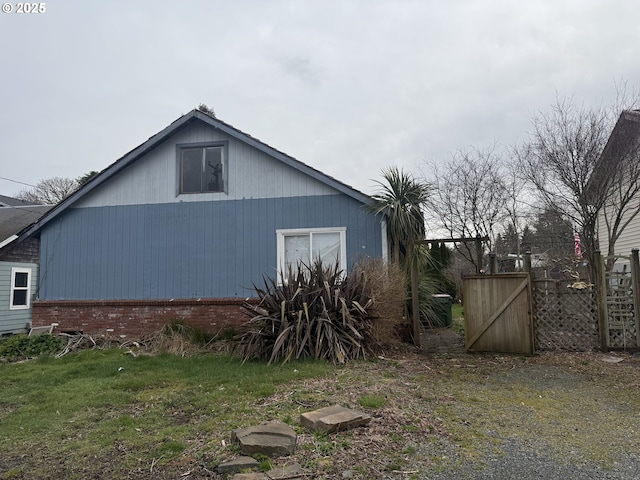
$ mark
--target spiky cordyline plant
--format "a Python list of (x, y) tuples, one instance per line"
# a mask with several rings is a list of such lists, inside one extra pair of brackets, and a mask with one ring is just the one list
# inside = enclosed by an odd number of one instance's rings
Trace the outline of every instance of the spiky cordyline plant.
[(431, 186), (417, 180), (410, 174), (395, 166), (392, 166), (382, 170), (382, 176), (386, 182), (377, 182), (381, 189), (379, 193), (372, 195), (372, 201), (366, 208), (375, 214), (385, 214), (387, 221), (387, 231), (393, 250), (393, 258), (395, 263), (400, 264), (401, 260), (400, 246), (404, 243), (406, 247), (410, 241), (424, 239), (425, 228), (423, 208), (431, 193)]
[(251, 359), (268, 359), (270, 363), (276, 361), (286, 362), (295, 359), (305, 358), (324, 359), (333, 363), (343, 363), (350, 359), (363, 358), (369, 352), (372, 333), (372, 318), (367, 311), (372, 304), (364, 276), (357, 272), (345, 277), (336, 265), (325, 266), (319, 260), (310, 265), (299, 263), (296, 269), (289, 268), (287, 280), (280, 284), (272, 278), (265, 275), (262, 288), (253, 285), (260, 300), (258, 305), (245, 305), (245, 309), (254, 317), (245, 326), (246, 332), (239, 336), (238, 348), (244, 361)]

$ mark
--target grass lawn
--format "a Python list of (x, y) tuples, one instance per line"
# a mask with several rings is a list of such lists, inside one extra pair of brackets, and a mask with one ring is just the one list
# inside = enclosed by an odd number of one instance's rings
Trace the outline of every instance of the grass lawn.
[[(503, 438), (515, 439), (565, 461), (614, 468), (621, 453), (638, 450), (640, 430), (633, 427), (640, 412), (638, 385), (640, 358), (625, 354), (621, 363), (608, 363), (604, 354), (548, 354), (529, 357), (494, 355), (425, 355), (406, 347), (386, 352), (373, 360), (353, 362), (337, 367), (319, 362), (296, 362), (282, 366), (257, 363), (243, 364), (228, 356), (200, 355), (185, 358), (168, 354), (134, 356), (118, 348), (71, 353), (59, 359), (48, 358), (16, 364), (0, 364), (0, 479), (93, 478), (227, 478), (216, 473), (216, 465), (238, 453), (228, 440), (232, 429), (276, 418), (290, 424), (299, 434), (295, 456), (280, 461), (297, 462), (316, 479), (336, 479), (348, 470), (355, 479), (387, 478), (416, 479), (431, 471), (443, 471), (470, 460), (481, 470), (488, 455), (500, 455)], [(370, 427), (329, 435), (303, 431), (298, 422), (299, 414), (335, 403), (365, 411), (374, 417)]]
[(452, 329), (457, 332), (464, 333), (464, 315), (463, 308), (462, 304), (458, 303), (453, 303), (452, 308)]
[(0, 462), (0, 478), (52, 478), (52, 468), (61, 468), (58, 478), (83, 478), (98, 463), (106, 470), (105, 476), (114, 478), (153, 462), (158, 467), (208, 452), (215, 464), (217, 452), (225, 456), (222, 440), (229, 437), (231, 429), (277, 417), (293, 422), (277, 405), (263, 406), (262, 401), (274, 394), (279, 385), (326, 374), (333, 368), (327, 364), (310, 362), (268, 367), (259, 363), (240, 364), (238, 360), (210, 355), (183, 358), (165, 354), (156, 356), (142, 355), (135, 357), (118, 348), (106, 350), (92, 350), (65, 356), (60, 359), (46, 358), (25, 363), (0, 365), (0, 448), (3, 453)]

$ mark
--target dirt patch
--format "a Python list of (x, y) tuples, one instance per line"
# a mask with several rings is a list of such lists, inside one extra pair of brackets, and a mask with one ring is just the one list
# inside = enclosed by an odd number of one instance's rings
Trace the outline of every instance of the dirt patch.
[(458, 354), (467, 353), (464, 344), (464, 335), (455, 331), (451, 328), (431, 328), (423, 331), (421, 339), (422, 344), (422, 348), (425, 353), (441, 353)]
[(286, 409), (304, 398), (305, 405), (322, 406), (333, 402), (356, 408), (363, 393), (386, 397), (386, 405), (377, 409), (364, 409), (374, 417), (370, 427), (326, 436), (300, 431), (298, 451), (286, 462), (299, 462), (314, 479), (357, 478), (449, 480), (461, 478), (480, 479), (544, 478), (553, 479), (631, 479), (640, 466), (640, 458), (633, 453), (640, 441), (640, 432), (630, 426), (640, 413), (639, 387), (635, 378), (640, 372), (640, 359), (626, 354), (619, 364), (604, 363), (602, 354), (547, 354), (530, 357), (455, 353), (447, 346), (446, 353), (425, 354), (412, 351), (396, 351), (380, 357), (377, 361), (338, 371), (335, 376), (307, 382), (303, 388), (288, 389), (269, 399)]

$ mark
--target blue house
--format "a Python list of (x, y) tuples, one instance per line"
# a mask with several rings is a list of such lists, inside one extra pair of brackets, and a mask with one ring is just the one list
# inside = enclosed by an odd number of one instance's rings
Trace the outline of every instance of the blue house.
[(33, 315), (34, 326), (58, 323), (60, 331), (109, 332), (125, 335), (141, 334), (178, 317), (209, 331), (246, 320), (239, 306), (254, 294), (253, 285), (260, 285), (264, 275), (275, 276), (290, 264), (319, 257), (325, 261), (336, 261), (347, 272), (358, 259), (387, 255), (385, 220), (366, 211), (370, 197), (277, 150), (210, 115), (194, 109), (102, 171), (72, 195), (59, 204), (24, 234), (23, 238), (40, 237), (39, 287)]

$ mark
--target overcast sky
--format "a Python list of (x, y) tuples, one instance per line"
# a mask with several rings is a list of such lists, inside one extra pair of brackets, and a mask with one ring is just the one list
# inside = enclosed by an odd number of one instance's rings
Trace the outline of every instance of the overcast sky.
[[(425, 162), (446, 161), (457, 149), (513, 144), (526, 137), (532, 114), (548, 108), (558, 94), (595, 106), (613, 102), (616, 81), (626, 80), (640, 87), (640, 2), (633, 0), (482, 1), (478, 0), (423, 1), (329, 0), (301, 1), (85, 1), (45, 1), (45, 13), (17, 14), (17, 2), (8, 2), (14, 12), (0, 14), (0, 176), (31, 184), (52, 176), (74, 177), (105, 167), (202, 102), (214, 108), (218, 118), (292, 156), (367, 193), (373, 193), (382, 168), (394, 164), (416, 173)], [(27, 187), (0, 179), (0, 194), (11, 195)]]

